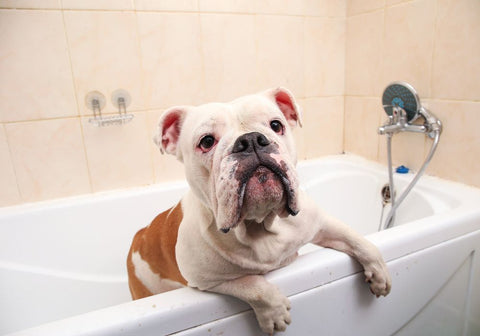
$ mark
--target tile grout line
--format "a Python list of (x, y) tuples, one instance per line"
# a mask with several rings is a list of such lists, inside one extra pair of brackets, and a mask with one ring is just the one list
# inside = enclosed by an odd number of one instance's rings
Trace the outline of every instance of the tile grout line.
[[(430, 60), (430, 67), (429, 90), (428, 95), (433, 98), (433, 87), (434, 67), (434, 63), (436, 44), (437, 28), (438, 30), (439, 11), (438, 7), (439, 7), (438, 1), (436, 1), (435, 4), (435, 11), (434, 20), (433, 35), (431, 36), (432, 40), (432, 52)], [(424, 157), (427, 157), (429, 150), (430, 150), (429, 145), (429, 140), (428, 142), (426, 137), (424, 140), (424, 144), (423, 148), (424, 152)]]
[[(384, 58), (385, 60), (384, 49), (386, 39), (387, 21), (386, 23), (387, 9), (391, 7), (386, 6), (386, 2), (384, 2), (383, 14), (382, 21), (383, 19), (382, 26), (383, 30), (382, 34), (381, 45), (382, 54), (380, 62), (380, 78), (383, 82), (384, 78), (385, 66)], [(376, 160), (377, 162), (381, 162), (381, 143), (380, 138), (377, 137)], [(377, 115), (378, 121), (377, 119), (378, 125), (378, 126), (382, 125), (381, 110)], [(377, 99), (379, 99), (378, 96)]]
[(16, 166), (14, 163), (13, 154), (11, 146), (7, 132), (6, 126), (3, 122), (1, 125), (2, 129), (3, 128), (5, 136), (6, 143), (8, 148), (8, 152), (10, 157), (11, 166), (12, 166), (15, 177), (15, 182), (20, 202), (14, 204), (18, 204), (25, 203), (26, 201), (21, 191)]
[[(145, 72), (144, 63), (142, 55), (142, 44), (140, 30), (140, 26), (139, 13), (143, 13), (140, 11), (138, 11), (135, 5), (135, 1), (131, 0), (132, 5), (135, 9), (134, 15), (135, 17), (135, 23), (137, 46), (136, 45), (140, 68), (141, 74), (140, 73), (141, 81), (141, 98), (145, 101), (147, 101), (147, 96), (149, 97), (147, 102), (150, 102), (150, 94), (147, 95), (146, 91), (145, 78)], [(156, 178), (155, 161), (154, 154), (150, 146), (149, 148), (150, 164), (150, 170), (151, 176), (149, 184), (155, 184)], [(153, 110), (145, 106), (146, 109), (138, 111), (130, 111), (130, 113), (139, 112), (145, 113), (145, 121), (148, 125), (149, 113)], [(145, 126), (144, 124), (145, 130), (149, 135), (149, 131), (146, 124)]]
[[(72, 83), (74, 91), (74, 96), (77, 114), (75, 118), (80, 129), (80, 133), (82, 138), (82, 145), (84, 158), (85, 160), (88, 177), (90, 193), (93, 192), (93, 184), (92, 175), (90, 169), (90, 163), (88, 158), (86, 146), (85, 141), (85, 137), (80, 110), (75, 79), (75, 74), (74, 74), (72, 57), (71, 56), (70, 41), (68, 36), (65, 15), (64, 10), (61, 11), (64, 33), (65, 41), (67, 45), (67, 51), (70, 68), (72, 79)], [(61, 0), (62, 4), (63, 6), (63, 0)]]
[[(66, 119), (75, 118), (84, 119), (93, 117), (93, 115), (89, 114), (87, 115), (63, 116), (41, 118), (43, 119), (32, 119), (18, 120), (4, 121), (0, 123), (5, 125), (24, 123)], [(318, 99), (347, 98), (351, 97), (351, 98), (374, 99), (381, 99), (377, 96), (363, 95), (347, 94), (343, 95), (339, 94), (340, 95), (319, 96), (315, 96), (295, 97), (299, 100), (302, 99), (306, 100), (311, 99)], [(451, 99), (449, 98), (441, 99), (443, 98), (437, 98), (421, 97), (423, 100), (433, 102), (453, 103), (466, 104), (476, 104), (480, 103), (480, 100)], [(132, 110), (128, 112), (133, 114), (140, 113), (149, 112), (167, 109), (169, 107), (147, 107), (144, 109)], [(102, 115), (117, 115), (117, 112), (109, 112), (107, 113), (102, 113)], [(208, 103), (207, 101), (204, 103)]]
[(430, 71), (429, 96), (433, 98), (433, 80), (434, 62), (436, 46), (436, 39), (438, 27), (439, 15), (439, 11), (438, 6), (439, 8), (438, 2), (435, 2), (435, 13), (434, 26), (432, 40), (432, 52), (430, 62)]
[[(326, 18), (335, 19), (342, 19), (347, 17), (334, 15), (317, 15), (295, 14), (284, 13), (266, 12), (254, 12), (218, 11), (212, 10), (208, 11), (194, 10), (156, 9), (138, 9), (134, 7), (121, 9), (114, 9), (100, 8), (96, 9), (82, 8), (36, 8), (20, 8), (0, 7), (0, 10), (19, 11), (53, 11), (76, 12), (76, 11), (83, 12), (103, 12), (136, 13), (136, 12), (143, 13), (151, 13), (182, 14), (180, 13), (189, 14), (201, 14), (234, 15), (258, 15), (273, 16), (296, 17)], [(359, 15), (365, 14), (363, 13)]]

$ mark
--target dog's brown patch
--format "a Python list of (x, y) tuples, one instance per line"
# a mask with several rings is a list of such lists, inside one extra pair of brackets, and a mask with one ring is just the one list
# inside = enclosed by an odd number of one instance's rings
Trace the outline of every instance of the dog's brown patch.
[(150, 292), (135, 275), (135, 269), (131, 258), (134, 252), (138, 252), (143, 260), (149, 264), (151, 271), (157, 274), (163, 279), (168, 279), (182, 284), (187, 286), (187, 282), (180, 273), (176, 259), (175, 248), (177, 240), (179, 226), (183, 218), (183, 213), (180, 201), (176, 206), (163, 212), (156, 217), (149, 226), (138, 231), (133, 240), (127, 260), (127, 267), (129, 279), (129, 285), (133, 300), (149, 296), (155, 294)]

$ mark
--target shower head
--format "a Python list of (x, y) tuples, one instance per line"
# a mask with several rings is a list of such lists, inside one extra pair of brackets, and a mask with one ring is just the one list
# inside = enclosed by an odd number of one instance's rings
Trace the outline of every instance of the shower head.
[(415, 89), (409, 84), (405, 82), (393, 82), (387, 86), (384, 92), (382, 97), (382, 101), (383, 107), (388, 116), (392, 116), (394, 108), (398, 107), (402, 109), (406, 112), (407, 116), (407, 121), (410, 122), (414, 121), (419, 115), (419, 111), (421, 107), (419, 98), (417, 94)]

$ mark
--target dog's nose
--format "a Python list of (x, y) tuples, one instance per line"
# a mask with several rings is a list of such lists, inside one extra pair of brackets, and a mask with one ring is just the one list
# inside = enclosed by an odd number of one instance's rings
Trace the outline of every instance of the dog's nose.
[(270, 141), (262, 134), (258, 132), (250, 132), (252, 133), (247, 133), (237, 138), (233, 146), (232, 153), (246, 152), (251, 152), (257, 149), (261, 149), (269, 145)]

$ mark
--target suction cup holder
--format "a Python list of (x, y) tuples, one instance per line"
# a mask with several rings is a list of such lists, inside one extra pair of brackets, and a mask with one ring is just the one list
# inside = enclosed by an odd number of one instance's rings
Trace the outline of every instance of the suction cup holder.
[(112, 93), (111, 100), (113, 105), (120, 110), (123, 109), (125, 110), (130, 104), (131, 102), (131, 97), (129, 93), (125, 90), (123, 89), (118, 89)]
[(97, 91), (91, 91), (86, 95), (85, 100), (85, 105), (90, 109), (93, 111), (95, 117), (96, 117), (101, 114), (101, 110), (105, 107), (106, 103), (106, 99), (104, 95), (101, 92)]
[(107, 116), (103, 115), (101, 111), (106, 105), (106, 98), (101, 92), (93, 91), (88, 93), (85, 98), (85, 103), (87, 107), (93, 111), (94, 118), (90, 118), (89, 122), (96, 126), (104, 126), (125, 124), (133, 119), (133, 114), (127, 114), (126, 108), (131, 104), (131, 97), (127, 91), (122, 89), (119, 89), (112, 93), (112, 103), (119, 111), (118, 115), (111, 115)]
[(393, 116), (395, 107), (398, 107), (402, 109), (406, 112), (407, 116), (407, 122), (412, 122), (420, 116), (419, 112), (421, 108), (420, 100), (418, 95), (415, 89), (409, 84), (405, 82), (393, 82), (387, 86), (383, 94), (382, 99), (382, 104), (385, 111), (389, 116)]

